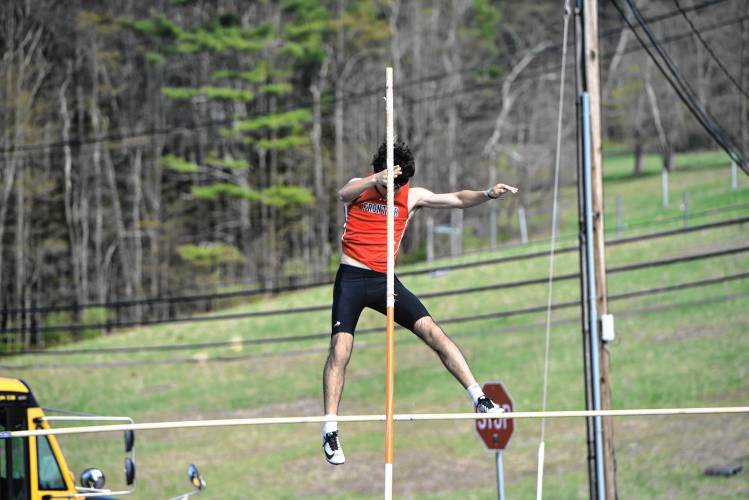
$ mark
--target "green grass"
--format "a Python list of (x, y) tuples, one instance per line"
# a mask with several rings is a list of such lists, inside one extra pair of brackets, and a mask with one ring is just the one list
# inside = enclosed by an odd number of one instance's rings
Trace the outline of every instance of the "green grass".
[[(322, 413), (320, 377), (328, 339), (182, 352), (19, 357), (4, 360), (19, 367), (7, 374), (25, 377), (45, 406), (134, 417), (137, 422), (279, 415), (318, 415)], [(746, 405), (749, 399), (749, 315), (749, 279), (635, 299), (609, 302), (616, 319), (617, 340), (610, 345), (614, 408)], [(348, 464), (334, 469), (322, 461), (318, 425), (158, 431), (138, 433), (138, 499), (166, 498), (188, 489), (184, 471), (188, 463), (198, 464), (208, 483), (206, 498), (376, 498), (381, 496), (383, 435), (379, 422), (341, 425)], [(620, 498), (743, 498), (749, 489), (747, 472), (721, 480), (702, 476), (703, 467), (731, 463), (749, 464), (749, 421), (745, 416), (633, 417), (614, 421)], [(437, 498), (495, 498), (494, 457), (483, 449), (469, 422), (427, 422), (396, 424), (395, 494), (400, 497)], [(518, 410), (537, 410), (541, 408), (544, 326), (544, 313), (444, 325), (463, 350), (478, 380), (502, 380), (511, 392)], [(277, 337), (327, 331), (329, 311), (310, 313), (135, 329), (81, 342), (75, 347), (104, 347)], [(405, 330), (396, 333), (396, 412), (457, 412), (470, 410), (466, 395), (430, 351)], [(625, 199), (625, 236), (680, 226), (677, 197), (667, 211), (660, 208), (660, 177), (628, 178), (632, 159), (618, 158), (607, 161), (606, 216), (609, 237), (614, 237), (612, 201), (617, 194)], [(583, 498), (587, 496), (585, 425), (579, 418), (547, 422), (545, 484), (546, 498)], [(548, 408), (566, 410), (584, 407), (579, 309), (555, 311), (553, 320), (570, 320), (552, 328)], [(624, 264), (747, 245), (746, 224), (626, 245), (606, 247), (608, 269)], [(382, 413), (384, 394), (384, 334), (358, 335), (346, 382), (341, 414)], [(748, 184), (742, 177), (739, 191), (730, 192), (727, 174), (713, 165), (720, 154), (708, 153), (680, 158), (670, 180), (675, 189), (690, 191), (690, 211), (749, 204)], [(742, 272), (749, 267), (748, 253), (607, 276), (608, 295)], [(457, 270), (444, 274), (403, 277), (403, 282), (417, 294), (547, 276), (547, 259), (536, 259)], [(423, 300), (437, 320), (546, 304), (546, 285)], [(539, 422), (519, 421), (504, 459), (508, 498), (534, 498)], [(121, 483), (121, 436), (67, 436), (61, 441), (76, 474), (89, 465), (103, 465), (112, 486)], [(330, 303), (330, 286), (259, 300), (221, 312), (241, 312)], [(457, 263), (548, 249), (544, 242), (457, 258)], [(574, 189), (562, 192), (562, 229), (568, 233), (576, 228)], [(554, 302), (578, 299), (580, 285), (574, 280), (554, 284)], [(559, 254), (554, 264), (558, 274), (578, 271), (577, 253)], [(704, 215), (695, 224), (746, 215), (746, 208)], [(79, 363), (125, 361), (143, 364), (108, 368), (79, 367)], [(383, 326), (382, 316), (367, 310), (359, 327)], [(207, 359), (193, 364), (163, 364), (176, 358)], [(723, 296), (734, 297), (704, 304), (678, 305)], [(216, 357), (252, 356), (220, 363)], [(649, 159), (646, 172), (659, 167)]]

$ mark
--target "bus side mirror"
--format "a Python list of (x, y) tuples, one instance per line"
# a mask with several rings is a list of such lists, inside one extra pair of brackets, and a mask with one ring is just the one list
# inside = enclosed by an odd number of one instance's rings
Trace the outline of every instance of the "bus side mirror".
[(188, 477), (191, 483), (196, 490), (201, 491), (206, 488), (204, 487), (206, 486), (205, 482), (200, 475), (198, 468), (194, 464), (190, 464), (188, 468)]
[(84, 470), (81, 474), (80, 479), (80, 483), (82, 487), (90, 489), (101, 489), (104, 487), (106, 480), (104, 474), (100, 469), (93, 468), (89, 468)]
[(129, 453), (133, 450), (135, 438), (134, 434), (135, 433), (131, 430), (124, 431), (125, 453)]
[(134, 483), (136, 471), (135, 470), (135, 464), (133, 460), (128, 457), (125, 460), (125, 475), (126, 483), (129, 487)]

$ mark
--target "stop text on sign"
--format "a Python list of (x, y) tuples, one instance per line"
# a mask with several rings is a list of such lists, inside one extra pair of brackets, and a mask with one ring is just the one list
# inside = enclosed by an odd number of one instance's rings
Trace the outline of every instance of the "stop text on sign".
[[(482, 430), (504, 430), (509, 429), (509, 419), (486, 419), (482, 420), (478, 420), (476, 425), (477, 429)], [(501, 406), (504, 412), (512, 412), (512, 407), (508, 404), (502, 404)]]
[[(513, 419), (507, 419), (488, 418), (484, 419), (476, 420), (475, 427), (477, 433), (488, 450), (496, 451), (503, 450), (507, 446), (514, 431), (514, 423)], [(483, 393), (504, 410), (506, 413), (514, 411), (514, 404), (508, 392), (501, 382), (488, 382), (483, 385)]]

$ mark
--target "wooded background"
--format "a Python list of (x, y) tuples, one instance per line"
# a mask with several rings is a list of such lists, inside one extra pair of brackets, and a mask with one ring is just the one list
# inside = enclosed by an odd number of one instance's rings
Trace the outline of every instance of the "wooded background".
[[(484, 188), (494, 179), (520, 186), (520, 195), (500, 203), (496, 229), (500, 242), (518, 238), (517, 208), (526, 210), (531, 232), (548, 227), (560, 68), (563, 1), (424, 0), (390, 1), (301, 0), (245, 2), (237, 0), (78, 1), (12, 0), (0, 4), (0, 118), (2, 122), (0, 210), (0, 285), (4, 327), (22, 321), (6, 311), (59, 304), (89, 304), (224, 289), (230, 285), (266, 287), (324, 279), (337, 264), (343, 209), (333, 194), (349, 177), (367, 175), (372, 154), (384, 139), (384, 67), (395, 68), (396, 132), (416, 153), (416, 184), (437, 191)], [(665, 168), (679, 168), (671, 160), (673, 153), (716, 146), (679, 100), (608, 0), (599, 4), (605, 152), (634, 152), (633, 175), (640, 173), (643, 151), (660, 152)], [(656, 35), (708, 109), (745, 153), (749, 150), (747, 94), (749, 87), (749, 3), (742, 0), (637, 1)], [(472, 210), (435, 213), (436, 223), (455, 227), (458, 235), (436, 239), (437, 254), (458, 254), (465, 248), (489, 245), (489, 204)], [(563, 136), (563, 183), (575, 182), (574, 74), (570, 50)], [(424, 217), (415, 219), (404, 243), (401, 260), (424, 258), (426, 227)], [(149, 312), (139, 305), (123, 312), (126, 319), (139, 320)], [(76, 309), (45, 320), (64, 322)], [(102, 321), (108, 310), (93, 311), (91, 321)]]

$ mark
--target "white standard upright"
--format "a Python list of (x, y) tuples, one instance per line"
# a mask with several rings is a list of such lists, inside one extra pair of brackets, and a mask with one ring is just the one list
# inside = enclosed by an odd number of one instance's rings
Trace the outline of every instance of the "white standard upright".
[(393, 114), (393, 69), (389, 66), (386, 70), (386, 136), (387, 156), (386, 160), (387, 172), (387, 235), (386, 239), (387, 251), (387, 269), (386, 316), (387, 320), (386, 333), (386, 401), (385, 478), (384, 499), (388, 500), (392, 499), (394, 411), (394, 267), (394, 137)]

